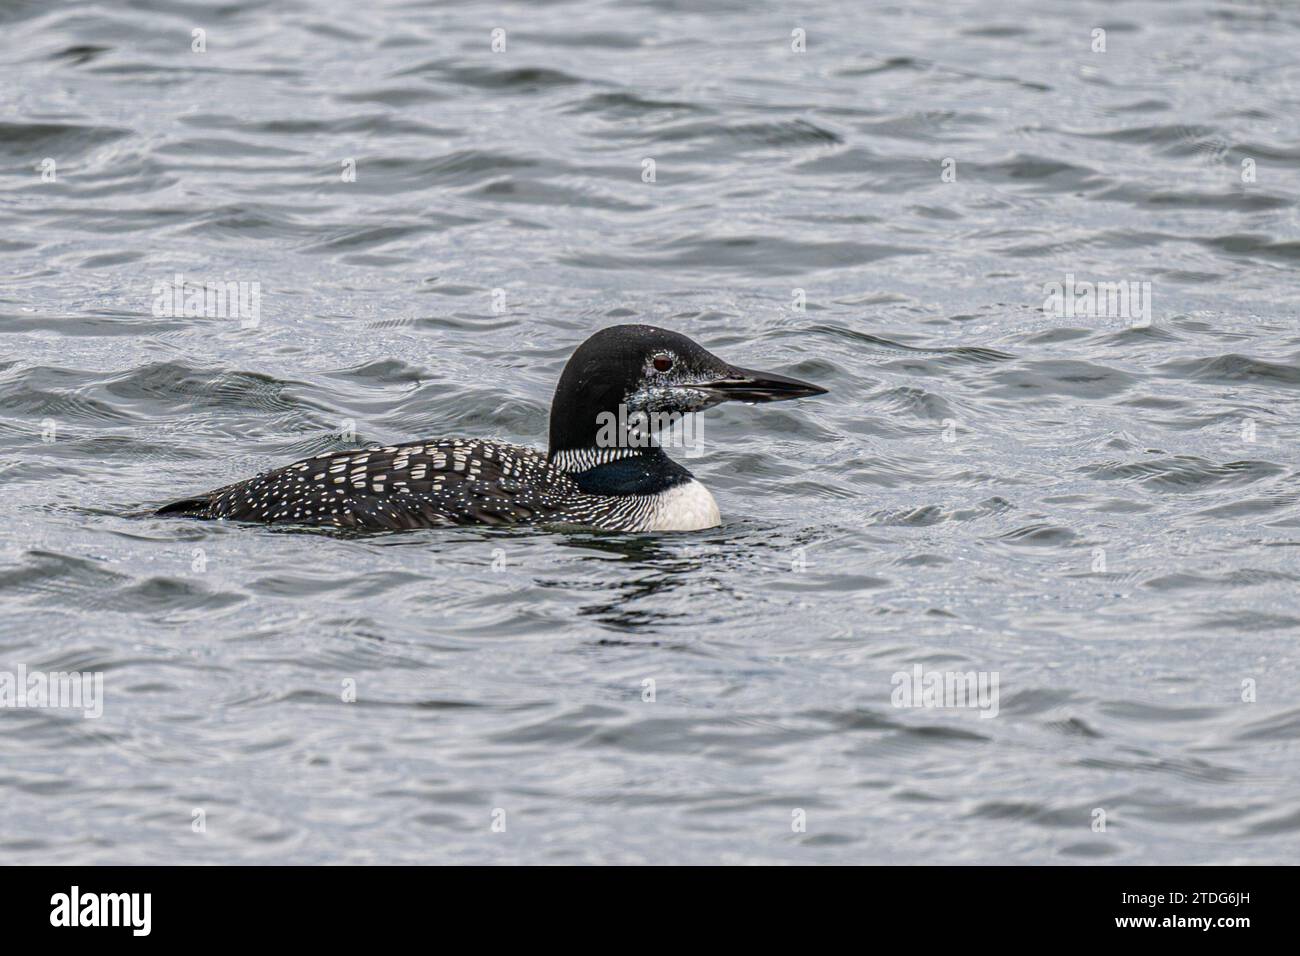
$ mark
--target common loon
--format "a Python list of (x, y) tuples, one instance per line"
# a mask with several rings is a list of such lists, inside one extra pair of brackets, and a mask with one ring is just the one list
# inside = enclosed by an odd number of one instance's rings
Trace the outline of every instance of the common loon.
[(715, 500), (703, 485), (653, 443), (656, 431), (681, 414), (698, 412), (725, 401), (763, 402), (826, 394), (823, 388), (782, 375), (739, 368), (725, 362), (682, 334), (646, 325), (618, 325), (596, 332), (574, 352), (561, 374), (551, 408), (548, 454), (521, 446), (478, 439), (436, 439), (315, 456), (208, 493), (168, 504), (155, 514), (276, 524), (374, 530), (399, 530), (449, 525), (566, 524), (622, 532), (692, 531), (715, 527), (722, 521)]

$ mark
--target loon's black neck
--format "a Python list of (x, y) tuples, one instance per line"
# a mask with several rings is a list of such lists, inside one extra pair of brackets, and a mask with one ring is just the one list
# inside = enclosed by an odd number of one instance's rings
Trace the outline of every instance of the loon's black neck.
[(655, 494), (692, 480), (692, 474), (656, 446), (643, 449), (603, 449), (571, 450), (559, 453), (552, 452), (549, 457), (552, 463), (568, 473), (584, 493), (610, 496)]
[(629, 411), (626, 406), (629, 383), (639, 375), (639, 358), (630, 350), (591, 350), (580, 347), (563, 369), (552, 400), (549, 423), (549, 456), (554, 463), (558, 456), (587, 456), (597, 450), (639, 452), (651, 450), (646, 447), (628, 447), (620, 430), (628, 426)]

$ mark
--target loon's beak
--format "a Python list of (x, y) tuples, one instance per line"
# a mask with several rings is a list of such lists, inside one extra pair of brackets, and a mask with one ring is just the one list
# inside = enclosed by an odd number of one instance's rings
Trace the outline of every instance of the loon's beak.
[(775, 373), (752, 370), (730, 366), (724, 376), (715, 380), (690, 386), (712, 393), (717, 401), (735, 400), (750, 403), (779, 401), (827, 394), (827, 389), (790, 377)]

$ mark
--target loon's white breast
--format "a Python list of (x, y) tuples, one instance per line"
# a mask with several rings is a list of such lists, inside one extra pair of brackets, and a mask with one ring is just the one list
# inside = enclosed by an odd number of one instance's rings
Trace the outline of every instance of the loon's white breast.
[(650, 513), (645, 531), (655, 532), (672, 531), (694, 531), (717, 527), (721, 522), (720, 514), (716, 501), (706, 487), (697, 480), (691, 479), (657, 494), (653, 509)]

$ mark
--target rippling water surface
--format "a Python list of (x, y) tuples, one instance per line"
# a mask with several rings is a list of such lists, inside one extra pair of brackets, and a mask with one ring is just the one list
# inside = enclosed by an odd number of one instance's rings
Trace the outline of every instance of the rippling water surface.
[[(47, 4), (0, 2), (0, 670), (103, 672), (103, 717), (55, 709), (0, 708), (0, 852), (16, 862), (1288, 862), (1300, 851), (1300, 474), (1300, 122), (1300, 9), (1274, 2), (776, 4), (763, 2), (484, 4), (297, 2)], [(553, 385), (571, 349), (595, 328), (634, 320), (676, 328), (737, 363), (792, 373), (833, 389), (825, 399), (710, 413), (704, 455), (686, 463), (716, 492), (725, 524), (713, 532), (662, 537), (463, 530), (354, 538), (136, 517), (138, 509), (326, 450), (457, 433), (543, 444)], [(196, 281), (260, 282), (260, 321), (155, 314), (154, 286), (179, 274)], [(894, 674), (996, 674), (998, 712), (893, 706)], [(1046, 309), (1045, 289), (1065, 280), (1150, 283), (1150, 321)]]

